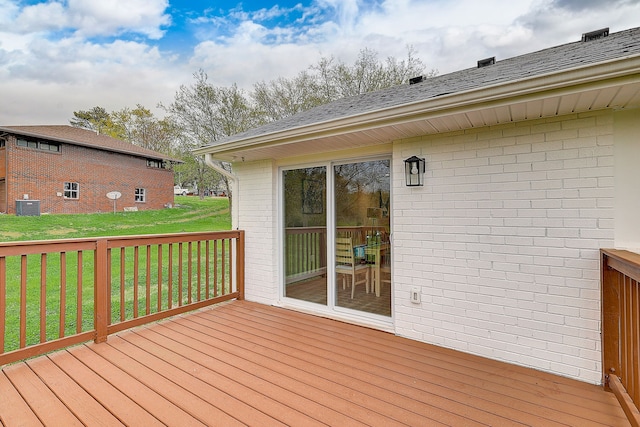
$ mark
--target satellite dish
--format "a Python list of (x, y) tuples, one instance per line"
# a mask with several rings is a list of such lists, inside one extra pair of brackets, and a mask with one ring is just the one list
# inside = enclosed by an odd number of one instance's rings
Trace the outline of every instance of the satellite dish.
[(111, 191), (106, 194), (106, 197), (112, 200), (116, 200), (120, 198), (122, 195), (120, 192), (116, 191)]

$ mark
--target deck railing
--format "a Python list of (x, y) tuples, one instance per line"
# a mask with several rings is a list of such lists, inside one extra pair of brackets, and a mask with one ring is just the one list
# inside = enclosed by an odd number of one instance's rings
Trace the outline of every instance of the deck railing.
[(602, 270), (602, 346), (604, 378), (606, 384), (616, 395), (633, 426), (640, 426), (640, 413), (637, 408), (640, 403), (640, 367), (638, 363), (640, 352), (640, 255), (622, 250), (601, 250)]
[(293, 227), (286, 229), (285, 238), (285, 261), (287, 282), (300, 280), (324, 274), (326, 274), (326, 227)]
[(231, 299), (244, 297), (244, 231), (229, 231), (224, 232), (172, 234), (4, 243), (0, 244), (0, 365), (91, 340), (103, 343), (109, 334), (174, 315)]
[[(287, 283), (301, 280), (325, 274), (327, 270), (327, 263), (326, 256), (327, 234), (326, 227), (287, 227), (285, 231), (285, 262)], [(373, 234), (377, 232), (386, 233), (386, 229), (382, 227), (366, 226), (341, 226), (336, 229), (337, 234), (343, 237), (352, 237), (354, 244), (365, 244), (367, 233)]]

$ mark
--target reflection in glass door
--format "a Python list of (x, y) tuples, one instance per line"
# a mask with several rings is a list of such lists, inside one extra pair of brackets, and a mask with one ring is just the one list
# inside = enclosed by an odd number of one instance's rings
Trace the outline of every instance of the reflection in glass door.
[[(332, 179), (327, 179), (328, 166), (320, 166), (286, 170), (282, 171), (284, 215), (283, 261), (284, 273), (284, 297), (321, 305), (331, 309), (340, 308), (389, 317), (391, 313), (390, 179), (390, 160), (386, 159), (332, 165)], [(327, 233), (328, 218), (332, 220), (333, 233)], [(327, 262), (328, 254), (332, 254), (333, 265), (329, 266)]]
[(284, 265), (285, 273), (284, 296), (309, 302), (327, 305), (327, 244), (326, 221), (327, 216), (326, 201), (326, 167), (313, 167), (283, 171), (284, 206)]
[(391, 256), (390, 233), (390, 160), (377, 160), (336, 165), (334, 167), (334, 191), (336, 228), (335, 233), (335, 258), (336, 266), (335, 289), (335, 300), (337, 306), (391, 317)]

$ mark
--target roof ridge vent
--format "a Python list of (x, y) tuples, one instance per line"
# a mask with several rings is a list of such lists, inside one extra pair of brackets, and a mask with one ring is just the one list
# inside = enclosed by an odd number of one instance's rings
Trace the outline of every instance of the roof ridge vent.
[(582, 34), (582, 38), (581, 41), (584, 42), (595, 40), (606, 37), (609, 35), (609, 27), (605, 28), (585, 33)]
[(409, 84), (411, 85), (415, 84), (420, 83), (425, 80), (426, 77), (423, 75), (419, 76), (417, 76), (409, 79)]
[(491, 57), (483, 59), (477, 61), (477, 68), (482, 68), (491, 65), (495, 64), (495, 56), (493, 57)]

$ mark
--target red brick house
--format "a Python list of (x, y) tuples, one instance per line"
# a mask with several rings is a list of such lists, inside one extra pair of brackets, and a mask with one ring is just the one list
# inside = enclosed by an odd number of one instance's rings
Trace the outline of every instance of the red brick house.
[(89, 213), (114, 211), (114, 202), (106, 196), (110, 192), (118, 192), (122, 195), (116, 202), (116, 209), (135, 208), (139, 210), (160, 209), (174, 202), (173, 190), (174, 176), (168, 165), (176, 160), (167, 156), (96, 132), (64, 125), (44, 126), (18, 126), (0, 127), (0, 212), (15, 214), (17, 205), (24, 206), (23, 200), (33, 200), (41, 213)]

